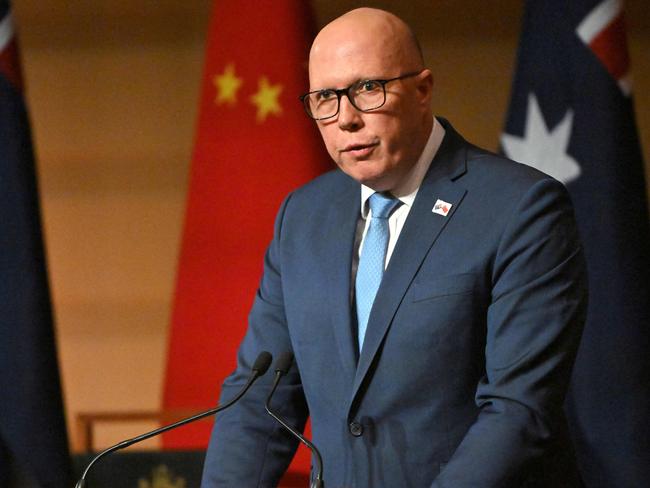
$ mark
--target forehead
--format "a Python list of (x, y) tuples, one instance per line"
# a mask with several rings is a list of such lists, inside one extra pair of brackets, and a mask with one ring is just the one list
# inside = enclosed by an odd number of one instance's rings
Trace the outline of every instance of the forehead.
[(328, 87), (339, 88), (347, 86), (362, 79), (371, 78), (382, 78), (396, 76), (401, 67), (395, 47), (385, 35), (370, 35), (367, 31), (358, 33), (338, 36), (330, 35), (322, 39), (317, 39), (311, 52), (309, 66), (310, 89), (315, 89)]

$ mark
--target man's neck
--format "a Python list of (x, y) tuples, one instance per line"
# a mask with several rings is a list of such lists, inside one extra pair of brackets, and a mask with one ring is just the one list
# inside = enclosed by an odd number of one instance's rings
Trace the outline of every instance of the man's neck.
[[(414, 198), (440, 146), (445, 134), (445, 130), (440, 123), (433, 117), (432, 127), (423, 150), (418, 160), (395, 188), (390, 192), (396, 197), (401, 199), (405, 198), (412, 201)], [(362, 205), (376, 190), (365, 185), (361, 185), (362, 190), (361, 194), (362, 198)]]

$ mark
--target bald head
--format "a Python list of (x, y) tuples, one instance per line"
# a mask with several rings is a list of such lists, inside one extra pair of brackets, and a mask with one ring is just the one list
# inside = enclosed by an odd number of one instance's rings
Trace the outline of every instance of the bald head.
[[(328, 62), (327, 57), (335, 56), (341, 59), (348, 58), (352, 61), (354, 54), (379, 55), (395, 70), (404, 72), (420, 70), (424, 68), (423, 58), (420, 46), (412, 30), (403, 20), (391, 13), (383, 10), (371, 8), (358, 8), (339, 17), (328, 24), (321, 30), (314, 40), (310, 53), (310, 78), (312, 73), (312, 68), (315, 63)], [(356, 53), (352, 48), (357, 47)]]

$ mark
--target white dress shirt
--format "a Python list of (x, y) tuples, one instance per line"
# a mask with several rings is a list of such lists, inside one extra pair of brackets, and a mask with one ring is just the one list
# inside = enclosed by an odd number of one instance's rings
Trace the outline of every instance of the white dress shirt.
[[(390, 193), (402, 202), (388, 219), (389, 231), (389, 239), (384, 269), (387, 267), (400, 234), (424, 177), (444, 138), (445, 130), (435, 117), (432, 130), (424, 149), (418, 160), (398, 187)], [(357, 264), (360, 255), (372, 215), (367, 202), (371, 195), (376, 191), (364, 185), (361, 185), (361, 219), (365, 222), (359, 246), (355, 255)]]

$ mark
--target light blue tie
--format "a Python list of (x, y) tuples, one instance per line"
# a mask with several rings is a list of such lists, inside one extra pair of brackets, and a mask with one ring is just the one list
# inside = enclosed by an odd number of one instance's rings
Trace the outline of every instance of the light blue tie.
[(369, 199), (371, 214), (371, 220), (363, 243), (357, 271), (355, 286), (355, 294), (357, 314), (359, 351), (361, 351), (363, 344), (370, 312), (384, 272), (384, 267), (389, 238), (388, 218), (400, 201), (392, 196), (379, 193), (374, 193)]

